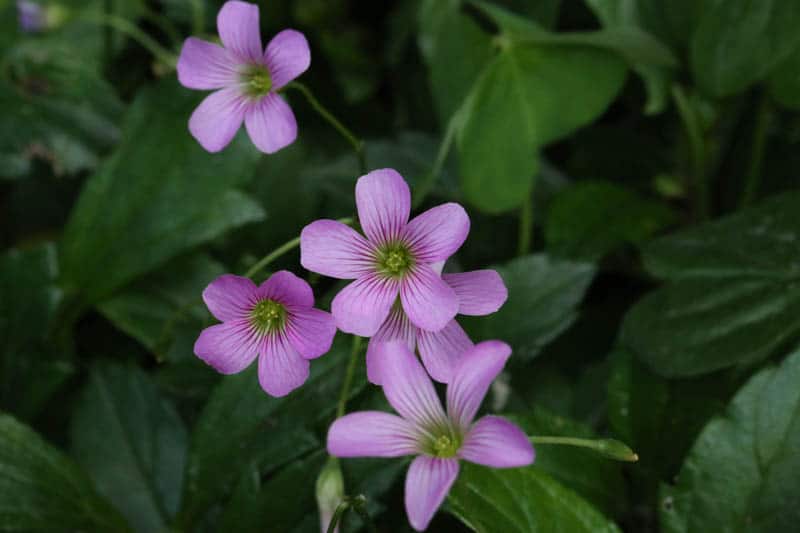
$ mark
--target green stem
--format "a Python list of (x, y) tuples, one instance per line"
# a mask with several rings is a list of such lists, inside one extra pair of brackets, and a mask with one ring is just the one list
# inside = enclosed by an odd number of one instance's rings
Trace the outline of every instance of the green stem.
[(527, 255), (530, 250), (533, 226), (533, 203), (531, 195), (527, 195), (521, 207), (519, 219), (518, 246), (518, 255), (520, 256)]
[(353, 340), (350, 358), (348, 364), (339, 397), (337, 408), (336, 417), (339, 418), (345, 414), (347, 400), (352, 383), (356, 365), (358, 360), (361, 342), (361, 337), (353, 335)]
[(632, 462), (638, 461), (638, 455), (625, 444), (615, 439), (587, 439), (571, 437), (555, 436), (529, 436), (529, 440), (535, 444), (543, 444), (564, 445), (588, 448), (609, 458), (621, 461)]
[(85, 21), (112, 28), (124, 34), (139, 44), (146, 49), (161, 62), (173, 68), (176, 66), (177, 62), (176, 56), (163, 47), (154, 39), (134, 24), (123, 18), (112, 14), (96, 14), (85, 17)]
[(376, 533), (377, 531), (366, 509), (366, 498), (363, 494), (352, 497), (344, 497), (342, 501), (337, 507), (332, 517), (327, 529), (327, 533), (333, 533), (337, 525), (341, 522), (343, 517), (347, 510), (351, 508), (358, 513), (364, 523), (371, 533)]
[(677, 109), (685, 128), (691, 152), (692, 174), (693, 187), (697, 194), (696, 203), (698, 218), (703, 219), (708, 217), (710, 210), (710, 195), (708, 179), (706, 168), (706, 148), (703, 131), (700, 121), (693, 109), (681, 85), (674, 84), (672, 88), (672, 94)]
[[(112, 27), (106, 24), (103, 29), (103, 44), (104, 48), (103, 52), (105, 61), (106, 64), (110, 64), (113, 44), (113, 36)], [(112, 0), (104, 0), (103, 7), (103, 12), (106, 17), (110, 17), (113, 16), (113, 9)]]
[(205, 6), (203, 0), (189, 0), (191, 5), (192, 17), (192, 27), (194, 36), (202, 34), (205, 28)]
[(425, 178), (416, 189), (416, 193), (413, 202), (413, 208), (419, 207), (433, 188), (440, 175), (445, 162), (452, 146), (458, 126), (458, 112), (449, 121), (447, 129), (438, 149), (437, 155), (432, 168)]
[(310, 90), (304, 85), (298, 82), (291, 82), (284, 88), (289, 89), (294, 89), (302, 93), (305, 98), (318, 114), (332, 126), (349, 142), (356, 153), (358, 159), (360, 171), (362, 175), (367, 173), (367, 168), (364, 150), (364, 143), (359, 139), (319, 102)]
[[(271, 263), (271, 262), (297, 247), (300, 243), (300, 236), (298, 236), (285, 243), (265, 256), (246, 271), (244, 275), (246, 277), (251, 278), (260, 271)], [(352, 224), (353, 220), (349, 217), (336, 220), (339, 222), (348, 225)]]
[(744, 207), (752, 203), (756, 196), (760, 187), (761, 173), (766, 145), (767, 137), (772, 117), (772, 112), (768, 95), (763, 95), (759, 104), (757, 112), (753, 135), (753, 142), (751, 150), (750, 160), (745, 178), (744, 188), (740, 202), (740, 206)]
[(350, 503), (348, 499), (344, 499), (339, 505), (332, 516), (331, 520), (327, 529), (327, 533), (334, 533), (337, 526), (341, 520), (344, 514), (350, 506)]
[(366, 504), (366, 497), (363, 495), (357, 495), (352, 500), (352, 507), (359, 515), (366, 526), (370, 533), (377, 533), (377, 531), (371, 517), (367, 511)]

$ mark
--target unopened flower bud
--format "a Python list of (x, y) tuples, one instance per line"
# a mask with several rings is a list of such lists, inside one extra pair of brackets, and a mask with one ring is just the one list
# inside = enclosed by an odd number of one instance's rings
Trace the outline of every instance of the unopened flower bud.
[[(344, 498), (344, 481), (338, 459), (331, 457), (324, 466), (319, 475), (316, 482), (316, 498), (318, 506), (320, 518), (320, 524), (322, 533), (326, 532), (337, 508)], [(335, 531), (338, 532), (338, 525)]]

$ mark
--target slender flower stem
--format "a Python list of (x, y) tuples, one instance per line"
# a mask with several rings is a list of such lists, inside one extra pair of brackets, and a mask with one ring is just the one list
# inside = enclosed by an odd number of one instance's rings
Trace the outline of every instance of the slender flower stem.
[(171, 68), (175, 68), (177, 61), (176, 56), (163, 47), (154, 39), (134, 24), (123, 18), (112, 14), (93, 14), (85, 18), (86, 21), (112, 28), (126, 35), (146, 49), (160, 61)]
[(367, 511), (366, 504), (366, 497), (363, 495), (356, 495), (352, 500), (352, 506), (354, 510), (358, 513), (361, 518), (363, 522), (367, 527), (370, 533), (377, 533), (377, 531), (371, 517)]
[[(300, 245), (300, 235), (288, 241), (265, 256), (246, 271), (244, 275), (246, 277), (251, 278), (267, 266), (272, 262)], [(339, 222), (348, 225), (352, 224), (353, 220), (350, 216), (336, 220)]]
[(457, 112), (449, 121), (447, 129), (438, 149), (437, 155), (432, 168), (425, 178), (416, 189), (416, 193), (413, 200), (413, 208), (419, 207), (433, 188), (441, 173), (443, 167), (451, 148), (459, 122), (459, 116)]
[(772, 118), (772, 111), (768, 95), (763, 95), (759, 103), (756, 118), (753, 135), (753, 141), (748, 169), (746, 174), (744, 187), (740, 201), (740, 206), (744, 207), (750, 204), (755, 198), (760, 187), (761, 173), (767, 137)]
[(361, 337), (354, 335), (353, 340), (350, 358), (348, 364), (339, 397), (337, 408), (336, 417), (339, 418), (345, 414), (347, 400), (355, 371), (356, 364), (358, 360), (361, 342)]
[(366, 509), (366, 498), (363, 494), (352, 497), (345, 497), (335, 511), (327, 528), (327, 533), (333, 533), (341, 521), (347, 510), (351, 508), (357, 512), (368, 529), (372, 533), (376, 533), (376, 529), (373, 522)]
[(334, 533), (338, 524), (341, 520), (344, 514), (350, 506), (349, 500), (346, 497), (339, 505), (336, 509), (332, 517), (327, 529), (327, 533)]
[(564, 445), (588, 448), (609, 458), (621, 461), (631, 462), (635, 462), (639, 459), (638, 455), (625, 444), (615, 439), (588, 439), (558, 436), (529, 436), (529, 440), (535, 444), (543, 444)]
[(356, 153), (358, 159), (360, 171), (362, 175), (367, 173), (367, 167), (365, 157), (363, 141), (358, 138), (347, 128), (329, 111), (322, 105), (308, 88), (301, 83), (293, 81), (286, 85), (286, 89), (294, 89), (302, 93), (305, 98), (318, 114), (332, 126), (349, 142)]
[(205, 5), (203, 0), (190, 0), (192, 16), (192, 27), (194, 36), (202, 34), (205, 28)]
[(518, 246), (518, 255), (520, 256), (527, 255), (530, 250), (533, 226), (533, 204), (532, 197), (529, 193), (525, 198), (520, 210), (519, 221)]
[(710, 210), (710, 195), (708, 179), (706, 168), (706, 145), (702, 128), (699, 118), (693, 109), (681, 85), (674, 84), (672, 88), (672, 95), (677, 109), (685, 128), (691, 151), (692, 177), (693, 185), (697, 195), (696, 202), (697, 215), (701, 219), (707, 218)]

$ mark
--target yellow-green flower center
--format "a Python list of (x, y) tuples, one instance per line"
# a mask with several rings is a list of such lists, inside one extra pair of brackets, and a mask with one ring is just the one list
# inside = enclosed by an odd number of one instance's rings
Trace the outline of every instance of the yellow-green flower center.
[(272, 82), (270, 74), (265, 66), (255, 65), (247, 68), (242, 74), (242, 81), (245, 86), (245, 93), (249, 96), (255, 98), (262, 97), (268, 94), (272, 88)]
[(250, 313), (250, 321), (259, 333), (269, 333), (282, 330), (286, 320), (286, 311), (283, 305), (275, 301), (269, 299), (265, 299), (258, 302)]
[[(451, 458), (456, 456), (462, 443), (463, 439), (453, 428), (440, 427), (431, 432), (430, 440), (423, 446), (422, 451), (432, 456), (442, 458)], [(432, 435), (439, 435), (435, 437)]]
[(384, 246), (379, 250), (376, 259), (378, 271), (387, 276), (397, 278), (401, 277), (405, 274), (414, 266), (415, 262), (414, 258), (408, 247), (401, 243), (393, 243)]

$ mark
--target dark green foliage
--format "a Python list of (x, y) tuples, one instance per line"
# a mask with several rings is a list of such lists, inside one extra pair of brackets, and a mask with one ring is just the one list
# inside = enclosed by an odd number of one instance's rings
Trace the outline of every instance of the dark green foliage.
[[(449, 272), (496, 268), (510, 292), (503, 308), (488, 316), (456, 317), (473, 341), (500, 339), (512, 345), (513, 355), (480, 409), (516, 421), (531, 436), (622, 440), (639, 456), (636, 464), (616, 462), (584, 448), (540, 443), (533, 466), (499, 471), (462, 462), (460, 475), (429, 531), (699, 533), (722, 531), (789, 532), (800, 522), (800, 173), (800, 3), (794, 0), (302, 0), (259, 2), (263, 43), (285, 27), (302, 30), (311, 45), (312, 67), (299, 79), (363, 144), (366, 168), (396, 168), (411, 185), (415, 213), (445, 202), (460, 202), (470, 215), (470, 237), (443, 267)], [(242, 274), (318, 218), (352, 217), (360, 161), (349, 145), (295, 89), (282, 92), (298, 120), (297, 142), (273, 155), (259, 154), (243, 128), (226, 149), (211, 155), (188, 133), (189, 116), (206, 95), (180, 86), (173, 66), (186, 37), (216, 37), (215, 18), (224, 1), (46, 0), (46, 28), (30, 34), (19, 29), (16, 0), (0, 2), (0, 531), (318, 532), (321, 524), (314, 492), (353, 346), (351, 337), (339, 332), (329, 353), (312, 361), (309, 382), (284, 398), (268, 397), (259, 386), (255, 364), (237, 376), (222, 376), (193, 354), (200, 330), (217, 322), (202, 301), (202, 290), (222, 273)], [(346, 497), (366, 496), (366, 512), (380, 533), (409, 533), (403, 497), (408, 458), (340, 459)], [(318, 306), (325, 310), (344, 283), (304, 271), (294, 247), (252, 276), (256, 283), (284, 268), (309, 281)], [(358, 350), (345, 410), (391, 410), (380, 389), (366, 382), (364, 340)], [(370, 530), (351, 508), (339, 530), (346, 533)]]

